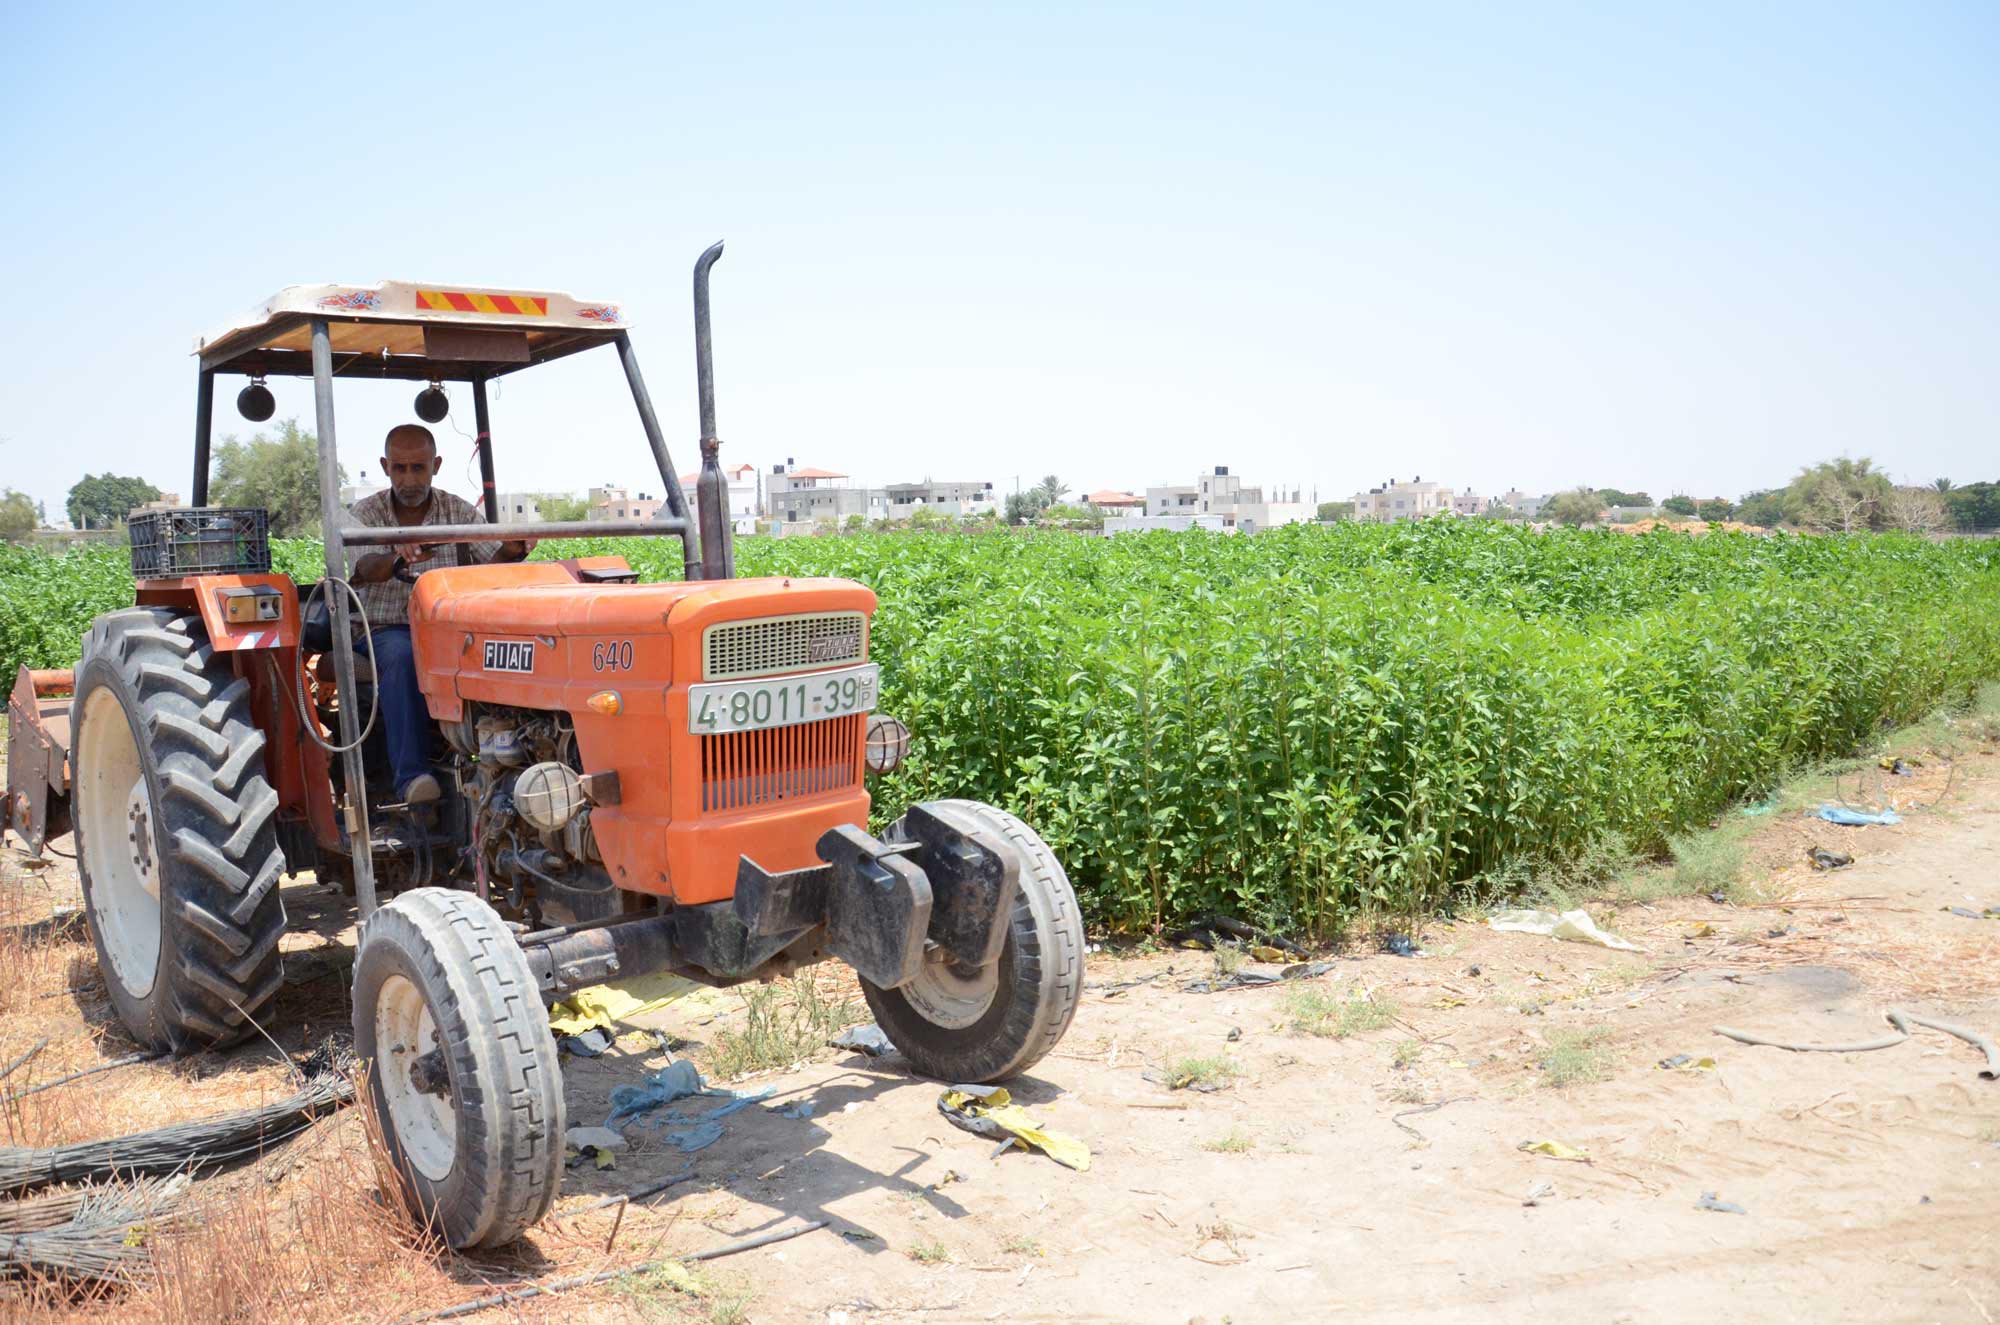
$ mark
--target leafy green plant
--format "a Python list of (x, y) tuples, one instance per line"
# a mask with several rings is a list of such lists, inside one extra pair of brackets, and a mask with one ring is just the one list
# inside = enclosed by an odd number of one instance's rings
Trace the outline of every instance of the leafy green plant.
[[(2000, 673), (2000, 541), (1906, 537), (1535, 530), (1498, 521), (1344, 522), (1225, 538), (1194, 531), (1096, 539), (1020, 529), (737, 541), (740, 574), (852, 577), (879, 594), (869, 647), (882, 672), (882, 708), (910, 722), (916, 742), (905, 766), (877, 784), (878, 828), (913, 800), (966, 796), (999, 804), (1032, 822), (1061, 858), (1092, 923), (1126, 936), (1155, 933), (1212, 911), (1306, 938), (1337, 936), (1360, 915), (1416, 916), (1530, 884), (1582, 895), (1795, 770), (1871, 747), (1885, 729), (1964, 707)], [(0, 683), (20, 665), (69, 667), (92, 617), (133, 601), (125, 548), (95, 545), (60, 554), (0, 545)], [(679, 545), (667, 539), (545, 543), (536, 558), (621, 554), (648, 580), (679, 577)], [(282, 539), (273, 548), (280, 568), (317, 578), (319, 545)], [(1984, 718), (1953, 730), (1958, 741), (2000, 728)]]

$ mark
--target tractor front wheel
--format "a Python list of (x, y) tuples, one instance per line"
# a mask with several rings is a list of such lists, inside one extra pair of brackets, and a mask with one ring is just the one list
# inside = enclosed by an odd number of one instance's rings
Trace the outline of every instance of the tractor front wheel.
[[(980, 802), (953, 800), (936, 803), (966, 812), (1015, 853), (1019, 879), (1008, 935), (998, 961), (985, 967), (960, 967), (934, 949), (918, 975), (903, 987), (879, 988), (862, 979), (864, 997), (890, 1041), (920, 1073), (945, 1081), (980, 1083), (999, 1081), (1026, 1070), (1056, 1046), (1073, 1018), (1081, 994), (1085, 940), (1079, 907), (1060, 863), (1035, 831), (1014, 815)], [(891, 843), (912, 840), (899, 821), (884, 836)]]
[(478, 896), (429, 886), (404, 893), (369, 917), (360, 934), (354, 989), (355, 1050), (367, 1064), (370, 1100), (409, 1207), (457, 1250), (510, 1243), (547, 1212), (559, 1189), (564, 1131), (564, 1097), (555, 1043), (526, 958), (498, 914)]

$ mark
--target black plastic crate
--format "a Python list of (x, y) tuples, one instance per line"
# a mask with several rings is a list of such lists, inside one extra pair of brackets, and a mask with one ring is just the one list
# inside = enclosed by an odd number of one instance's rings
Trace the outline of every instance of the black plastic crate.
[(267, 512), (263, 509), (209, 507), (148, 511), (131, 515), (128, 525), (132, 568), (136, 579), (156, 579), (215, 573), (259, 573), (271, 570)]

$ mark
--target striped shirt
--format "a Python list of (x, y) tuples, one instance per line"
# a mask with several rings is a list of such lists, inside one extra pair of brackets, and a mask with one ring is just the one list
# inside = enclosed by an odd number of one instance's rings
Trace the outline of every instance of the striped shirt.
[[(371, 626), (405, 625), (408, 621), (408, 605), (412, 586), (394, 577), (381, 582), (354, 586)], [(478, 507), (448, 492), (433, 487), (422, 525), (485, 523), (484, 514)], [(356, 502), (349, 512), (352, 524), (369, 527), (398, 526), (392, 489), (386, 488)], [(444, 544), (428, 560), (408, 562), (411, 571), (417, 573), (460, 564), (459, 544)], [(465, 544), (474, 563), (492, 562), (502, 545), (498, 541)], [(394, 549), (365, 546), (350, 549), (350, 561), (381, 551)], [(415, 549), (406, 547), (402, 555), (410, 557)]]

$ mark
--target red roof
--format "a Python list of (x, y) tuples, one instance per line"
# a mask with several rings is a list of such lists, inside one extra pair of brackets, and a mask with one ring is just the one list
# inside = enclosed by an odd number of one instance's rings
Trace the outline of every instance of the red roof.
[(788, 474), (789, 478), (820, 479), (847, 478), (847, 474), (813, 468), (791, 470)]
[(1128, 493), (1115, 490), (1103, 490), (1089, 494), (1085, 501), (1094, 506), (1144, 505), (1144, 498)]

